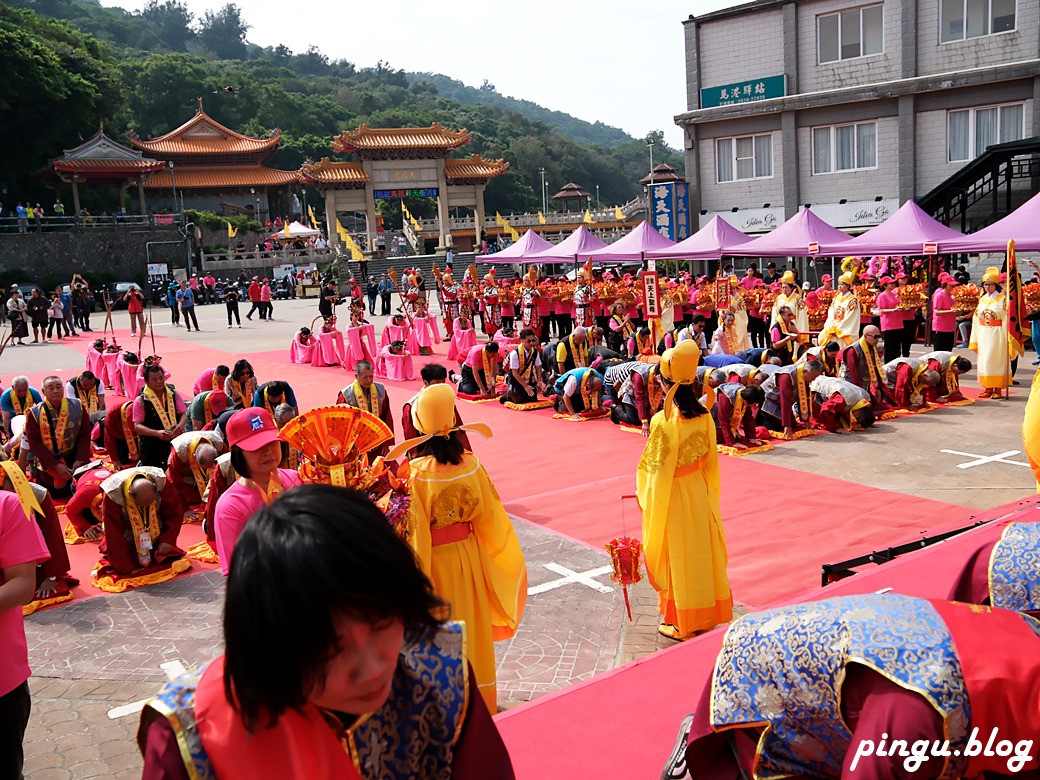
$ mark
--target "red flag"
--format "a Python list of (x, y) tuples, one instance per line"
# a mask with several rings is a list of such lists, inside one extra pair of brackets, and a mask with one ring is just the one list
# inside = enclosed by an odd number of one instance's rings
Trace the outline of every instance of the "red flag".
[(1005, 288), (1006, 292), (1006, 310), (1008, 319), (1009, 357), (1013, 359), (1024, 354), (1024, 341), (1022, 326), (1026, 314), (1021, 279), (1018, 273), (1014, 243), (1013, 239), (1008, 241), (1007, 254), (1007, 279)]

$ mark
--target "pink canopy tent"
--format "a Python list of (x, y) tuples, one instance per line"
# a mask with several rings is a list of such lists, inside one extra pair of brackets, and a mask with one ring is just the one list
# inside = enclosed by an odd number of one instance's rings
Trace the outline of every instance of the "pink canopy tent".
[(977, 232), (943, 244), (943, 251), (954, 253), (1006, 252), (1008, 240), (1014, 238), (1016, 251), (1040, 251), (1040, 193), (1007, 216), (987, 227)]
[(540, 236), (533, 229), (528, 229), (519, 240), (500, 252), (490, 255), (481, 255), (476, 258), (477, 262), (492, 264), (509, 264), (522, 263), (529, 256), (554, 247), (551, 243)]
[(675, 242), (662, 235), (650, 225), (648, 221), (643, 221), (625, 236), (614, 242), (600, 249), (588, 253), (592, 259), (606, 259), (622, 261), (638, 261), (642, 262), (645, 256), (652, 256), (651, 252), (657, 250), (663, 250), (674, 246)]
[(591, 233), (583, 224), (563, 241), (541, 252), (526, 256), (519, 262), (530, 263), (576, 263), (586, 258), (594, 251), (608, 245)]
[[(804, 209), (771, 232), (732, 249), (728, 254), (732, 256), (753, 257), (802, 257), (823, 253), (823, 245), (838, 245), (850, 239), (848, 235), (828, 224), (808, 209)], [(818, 245), (820, 251), (814, 252), (810, 251), (812, 243)], [(831, 254), (842, 254), (841, 249)]]
[(936, 242), (938, 254), (950, 253), (949, 242), (965, 239), (963, 234), (942, 224), (928, 215), (914, 201), (908, 201), (883, 222), (856, 238), (825, 247), (821, 241), (821, 254), (832, 255), (925, 255), (924, 244)]
[(751, 241), (750, 237), (731, 225), (719, 216), (715, 216), (705, 226), (688, 238), (667, 248), (647, 252), (646, 257), (657, 259), (717, 260), (724, 256), (731, 255), (734, 249)]

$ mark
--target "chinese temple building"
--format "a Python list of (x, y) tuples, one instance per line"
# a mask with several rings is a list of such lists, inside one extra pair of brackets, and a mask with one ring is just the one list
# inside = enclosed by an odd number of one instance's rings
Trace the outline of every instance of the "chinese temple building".
[(73, 215), (80, 213), (79, 185), (111, 186), (118, 189), (120, 209), (126, 211), (125, 194), (129, 187), (136, 185), (140, 214), (146, 213), (145, 192), (149, 179), (163, 169), (163, 163), (158, 160), (144, 157), (142, 153), (121, 145), (106, 135), (102, 124), (94, 136), (73, 149), (65, 150), (62, 156), (51, 161), (47, 167), (35, 174), (59, 191), (68, 185), (71, 189), (73, 202)]
[(590, 204), (590, 193), (586, 191), (579, 185), (572, 182), (566, 185), (558, 192), (551, 196), (550, 200), (563, 203), (564, 211), (571, 211), (572, 201), (575, 202), (575, 210), (580, 212)]
[[(225, 214), (243, 214), (264, 222), (269, 217), (271, 195), (282, 194), (298, 181), (298, 172), (277, 170), (264, 165), (278, 151), (281, 135), (277, 130), (264, 139), (242, 135), (220, 124), (205, 113), (200, 104), (194, 116), (178, 128), (157, 138), (144, 140), (131, 135), (131, 145), (163, 162), (163, 169), (143, 184), (150, 207), (155, 211), (179, 211), (190, 208)], [(178, 203), (172, 202), (176, 192)]]
[(375, 245), (376, 217), (375, 200), (411, 197), (436, 197), (438, 206), (438, 251), (453, 245), (448, 218), (448, 209), (461, 207), (473, 210), (477, 227), (473, 244), (480, 244), (480, 227), (484, 222), (484, 190), (490, 180), (505, 173), (510, 165), (502, 160), (489, 160), (477, 155), (459, 159), (448, 156), (471, 141), (472, 134), (464, 130), (453, 131), (435, 123), (429, 127), (383, 129), (371, 128), (363, 124), (352, 131), (344, 131), (332, 141), (335, 152), (353, 155), (357, 162), (332, 161), (328, 158), (303, 166), (299, 172), (303, 180), (316, 186), (324, 196), (330, 241), (338, 240), (337, 220), (340, 213), (360, 212), (365, 214), (369, 249)]

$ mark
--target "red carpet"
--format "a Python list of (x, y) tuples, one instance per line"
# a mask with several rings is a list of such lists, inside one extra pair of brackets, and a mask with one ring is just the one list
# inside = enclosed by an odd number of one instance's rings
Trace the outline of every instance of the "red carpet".
[[(729, 569), (735, 600), (758, 607), (816, 586), (822, 564), (850, 557), (865, 547), (876, 547), (929, 530), (946, 518), (962, 514), (962, 507), (830, 479), (745, 458), (720, 457), (723, 489), (722, 509), (729, 547)], [(484, 421), (492, 426), (496, 436), (488, 441), (474, 434), (471, 441), (511, 514), (597, 548), (624, 532), (639, 536), (641, 519), (634, 501), (620, 499), (635, 492), (634, 472), (645, 441), (640, 435), (620, 432), (607, 418), (579, 423), (552, 419), (552, 408), (525, 412), (509, 410), (496, 403), (471, 403), (459, 400), (459, 411), (464, 422)], [(288, 348), (248, 354), (260, 382), (282, 377), (291, 382), (301, 409), (334, 402), (338, 390), (353, 380), (353, 371), (290, 364)], [(170, 338), (156, 337), (156, 347), (175, 384), (190, 391), (197, 375), (220, 362), (232, 366), (238, 355)], [(386, 382), (394, 412), (422, 386), (418, 379), (408, 383)], [(433, 361), (445, 362), (446, 345), (437, 345), (440, 355), (414, 359), (416, 375), (423, 364)], [(87, 339), (69, 342), (85, 352)], [(812, 440), (783, 446), (812, 447)], [(833, 512), (837, 496), (843, 511)], [(399, 416), (394, 427), (400, 432)]]
[[(672, 747), (682, 718), (691, 712), (712, 670), (725, 630), (720, 630), (645, 658), (498, 715), (495, 719), (511, 756), (518, 779), (606, 777), (657, 778)], [(799, 595), (796, 602), (892, 588), (896, 592), (928, 598), (945, 598), (965, 560), (977, 547), (998, 537), (1008, 522), (1034, 519), (1040, 504), (1040, 497), (1036, 497), (975, 515), (975, 519), (997, 519), (993, 523), (822, 589), (818, 588)], [(965, 526), (973, 521), (965, 516), (946, 526)]]

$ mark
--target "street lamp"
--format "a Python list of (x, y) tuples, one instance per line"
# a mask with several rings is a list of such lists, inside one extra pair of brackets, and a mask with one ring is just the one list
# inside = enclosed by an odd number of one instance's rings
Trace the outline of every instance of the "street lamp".
[(259, 197), (257, 197), (255, 188), (250, 188), (250, 192), (253, 198), (255, 206), (254, 215), (254, 219), (258, 222), (260, 222), (260, 212)]
[(600, 191), (600, 186), (597, 184), (595, 187), (596, 191), (597, 211), (601, 209), (600, 196), (599, 189)]
[(303, 197), (303, 210), (301, 214), (301, 222), (306, 223), (308, 211), (307, 210), (307, 201), (306, 188), (301, 186), (301, 190)]
[(170, 160), (168, 163), (171, 175), (171, 181), (173, 197), (173, 212), (176, 213), (177, 211), (177, 194), (175, 182), (174, 171), (174, 161)]
[(542, 200), (543, 210), (542, 208), (543, 216), (547, 208), (547, 195), (545, 175), (547, 170), (544, 167), (539, 169), (539, 173), (541, 177), (542, 188)]

